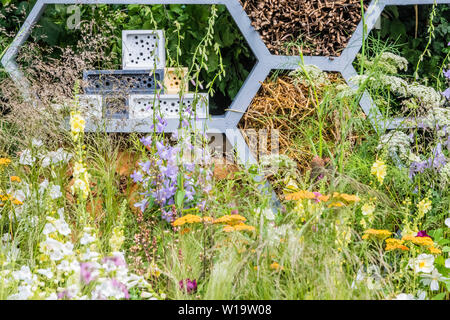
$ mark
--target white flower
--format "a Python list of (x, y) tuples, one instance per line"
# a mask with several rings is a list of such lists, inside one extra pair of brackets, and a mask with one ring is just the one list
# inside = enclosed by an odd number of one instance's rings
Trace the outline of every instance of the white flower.
[(84, 245), (89, 244), (95, 241), (96, 239), (96, 237), (91, 235), (89, 232), (90, 230), (90, 228), (85, 228), (85, 231), (81, 239), (80, 240), (80, 244)]
[(418, 290), (417, 296), (417, 300), (425, 300), (426, 298), (426, 291), (422, 290)]
[(57, 212), (60, 218), (60, 219), (64, 219), (64, 209), (63, 207), (59, 209), (58, 208)]
[(42, 231), (44, 235), (47, 235), (57, 231), (56, 229), (52, 223), (47, 223), (44, 227), (43, 231)]
[(450, 218), (445, 219), (445, 222), (444, 222), (447, 226), (448, 227), (450, 228)]
[(16, 294), (14, 294), (8, 297), (9, 300), (26, 300), (32, 297), (34, 295), (30, 286), (19, 286), (18, 289), (18, 293)]
[(263, 215), (267, 220), (271, 221), (275, 220), (275, 217), (273, 212), (270, 208), (266, 208), (262, 209), (261, 208), (257, 208), (255, 211), (256, 214), (258, 215), (263, 214)]
[(45, 156), (42, 161), (41, 165), (45, 168), (49, 166), (51, 162), (51, 159), (47, 156)]
[(61, 187), (58, 185), (53, 185), (50, 190), (50, 196), (52, 199), (56, 199), (62, 196), (63, 195), (61, 191)]
[(49, 269), (51, 268), (46, 268), (48, 269), (40, 269), (36, 270), (36, 272), (42, 275), (43, 275), (49, 279), (52, 279), (54, 276), (53, 272)]
[(39, 189), (39, 193), (42, 194), (44, 193), (47, 188), (49, 184), (49, 182), (46, 178), (41, 184), (40, 182)]
[(42, 243), (41, 244), (46, 248), (50, 258), (53, 261), (58, 261), (62, 259), (66, 256), (72, 254), (73, 246), (73, 244), (69, 242), (65, 243), (60, 242), (54, 239), (50, 238), (47, 237), (46, 241)]
[(71, 232), (71, 230), (69, 226), (65, 221), (66, 220), (59, 218), (61, 219), (55, 220), (54, 225), (58, 232), (62, 235), (66, 236), (70, 234)]
[(42, 140), (34, 139), (32, 139), (32, 144), (34, 147), (38, 147), (37, 148), (42, 146), (43, 144)]
[(61, 148), (60, 148), (56, 151), (52, 151), (47, 154), (44, 158), (42, 164), (43, 167), (46, 167), (52, 164), (66, 163), (72, 158), (72, 154), (69, 153), (65, 151)]
[(53, 292), (44, 300), (58, 300), (57, 294), (54, 292)]
[(413, 268), (415, 272), (419, 272), (430, 273), (434, 270), (434, 264), (433, 266), (434, 260), (434, 256), (430, 254), (420, 254), (416, 259), (412, 259), (410, 260), (409, 265)]
[(450, 268), (450, 258), (449, 258), (445, 260), (445, 266), (446, 268)]
[(21, 152), (19, 160), (19, 163), (23, 165), (28, 165), (32, 166), (36, 159), (35, 157), (32, 157), (31, 151), (28, 149), (26, 149)]
[(29, 267), (27, 266), (22, 266), (20, 270), (12, 272), (12, 275), (15, 280), (19, 280), (31, 285), (34, 281), (36, 278), (37, 277), (33, 275)]
[(97, 259), (100, 256), (98, 252), (92, 251), (88, 248), (84, 254), (82, 255), (81, 259), (84, 261), (93, 261)]
[(395, 299), (392, 300), (415, 300), (414, 296), (411, 294), (409, 294), (401, 293), (397, 295)]
[(439, 281), (444, 281), (449, 279), (445, 277), (444, 277), (435, 269), (434, 268), (431, 274), (424, 274), (423, 273), (421, 282), (425, 285), (430, 285), (430, 290), (433, 291), (438, 291), (439, 289)]
[(63, 260), (58, 264), (56, 268), (61, 271), (64, 272), (80, 271), (79, 270), (79, 264), (77, 261), (73, 261), (69, 262), (66, 258), (65, 260)]

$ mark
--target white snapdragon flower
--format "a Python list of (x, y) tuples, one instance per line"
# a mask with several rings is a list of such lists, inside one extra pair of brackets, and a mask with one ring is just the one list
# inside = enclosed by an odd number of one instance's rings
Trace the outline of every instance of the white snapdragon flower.
[(58, 185), (53, 185), (50, 189), (50, 197), (54, 200), (58, 198), (62, 197), (61, 187)]
[(28, 149), (26, 149), (21, 152), (19, 160), (19, 163), (23, 165), (28, 165), (32, 166), (36, 159), (36, 158), (32, 156), (32, 154), (30, 150)]
[(49, 279), (52, 279), (54, 277), (54, 273), (52, 272), (50, 268), (46, 268), (48, 269), (37, 269), (36, 272), (42, 275), (43, 275)]
[(49, 185), (49, 181), (46, 179), (40, 183), (39, 186), (39, 193), (42, 194), (44, 193)]
[(36, 139), (32, 139), (32, 145), (37, 148), (41, 147), (43, 144), (42, 140)]
[(47, 237), (46, 241), (42, 242), (42, 244), (46, 249), (48, 253), (51, 260), (54, 261), (58, 261), (64, 258), (64, 257), (72, 254), (73, 246), (73, 244), (69, 242), (65, 243), (63, 243), (54, 239)]
[(409, 294), (401, 293), (397, 295), (393, 300), (415, 300), (415, 297), (411, 294)]
[(89, 244), (95, 241), (96, 239), (96, 237), (95, 236), (90, 234), (91, 228), (85, 228), (84, 231), (84, 233), (81, 239), (80, 240), (80, 244), (85, 245)]
[(18, 293), (12, 295), (8, 297), (8, 300), (27, 300), (31, 298), (34, 294), (31, 286), (26, 285), (24, 286), (19, 286), (18, 289)]
[(41, 232), (45, 235), (47, 235), (57, 231), (55, 227), (52, 223), (47, 223), (44, 227), (43, 231)]

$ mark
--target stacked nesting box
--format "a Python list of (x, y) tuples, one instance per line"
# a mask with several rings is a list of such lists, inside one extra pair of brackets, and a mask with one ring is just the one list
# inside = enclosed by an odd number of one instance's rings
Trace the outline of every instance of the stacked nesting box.
[(177, 118), (188, 109), (195, 110), (196, 118), (203, 119), (208, 117), (209, 112), (208, 93), (188, 93), (187, 68), (165, 68), (165, 42), (163, 30), (123, 30), (122, 35), (122, 70), (85, 70), (83, 77), (85, 94), (79, 96), (80, 108), (86, 118), (92, 120), (111, 119), (152, 119), (155, 112), (165, 118)]

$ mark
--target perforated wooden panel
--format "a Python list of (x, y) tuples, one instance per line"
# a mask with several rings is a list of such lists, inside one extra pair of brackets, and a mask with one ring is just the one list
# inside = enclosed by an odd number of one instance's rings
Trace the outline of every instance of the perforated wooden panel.
[(165, 66), (165, 42), (164, 35), (162, 30), (124, 30), (122, 33), (122, 69), (127, 70), (156, 69), (163, 69)]
[(186, 94), (180, 98), (178, 94), (172, 95), (167, 94), (158, 96), (154, 94), (144, 95), (130, 95), (129, 102), (130, 119), (139, 119), (152, 118), (155, 110), (160, 114), (164, 115), (165, 118), (179, 118), (181, 113), (185, 114), (186, 109), (189, 108), (194, 111), (195, 111), (197, 118), (204, 119), (208, 117), (208, 93), (199, 93), (197, 94)]

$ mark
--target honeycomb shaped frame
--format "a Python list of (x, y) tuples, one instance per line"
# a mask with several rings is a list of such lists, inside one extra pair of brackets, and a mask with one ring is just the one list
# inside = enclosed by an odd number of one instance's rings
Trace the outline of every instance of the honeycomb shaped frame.
[[(188, 68), (165, 68), (164, 75), (164, 92), (168, 94), (177, 94), (182, 91), (185, 93), (189, 91), (189, 84), (187, 80), (186, 81), (186, 76), (188, 72)], [(181, 87), (184, 85), (184, 88)]]
[(166, 64), (165, 53), (165, 43), (164, 32), (161, 30), (122, 30), (122, 70), (143, 70), (164, 69)]
[[(25, 98), (33, 99), (26, 79), (15, 61), (19, 49), (24, 43), (30, 34), (32, 27), (40, 18), (47, 4), (140, 4), (144, 5), (165, 4), (203, 4), (207, 5), (216, 4), (226, 6), (232, 17), (251, 49), (257, 60), (255, 65), (224, 116), (212, 116), (208, 119), (198, 120), (191, 120), (191, 126), (205, 128), (211, 133), (225, 133), (227, 139), (236, 149), (239, 162), (244, 163), (255, 163), (256, 159), (252, 156), (244, 139), (237, 126), (241, 118), (248, 108), (263, 82), (272, 70), (283, 69), (292, 70), (298, 68), (300, 64), (310, 64), (315, 65), (324, 71), (340, 72), (349, 85), (357, 90), (357, 85), (350, 82), (350, 78), (357, 74), (352, 64), (362, 46), (363, 38), (372, 30), (386, 5), (450, 4), (450, 0), (372, 0), (362, 20), (358, 25), (349, 42), (339, 57), (309, 56), (292, 56), (272, 55), (267, 48), (257, 32), (253, 27), (250, 20), (238, 0), (38, 0), (12, 43), (2, 58), (2, 63), (8, 73), (22, 91)], [(359, 104), (377, 131), (395, 128), (404, 122), (404, 118), (389, 119), (385, 120), (367, 92), (364, 92)], [(130, 119), (125, 122), (118, 122), (111, 119), (104, 129), (109, 132), (148, 132), (151, 125), (150, 121), (134, 120)], [(168, 119), (168, 125), (165, 131), (174, 132), (178, 127), (179, 119)], [(86, 127), (93, 125), (88, 123)]]

